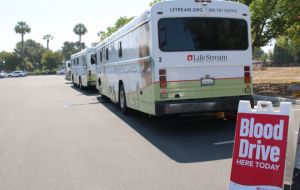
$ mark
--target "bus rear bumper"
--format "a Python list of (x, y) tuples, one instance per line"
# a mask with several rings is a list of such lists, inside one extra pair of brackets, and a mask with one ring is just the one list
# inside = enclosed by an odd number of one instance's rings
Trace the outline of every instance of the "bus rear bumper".
[(203, 99), (181, 100), (177, 100), (165, 101), (155, 102), (155, 107), (156, 115), (164, 115), (181, 114), (211, 112), (231, 111), (235, 111), (238, 109), (238, 105), (240, 100), (248, 100), (251, 102), (252, 108), (254, 103), (253, 101), (253, 97), (249, 95), (250, 96), (234, 96), (230, 97), (208, 98)]

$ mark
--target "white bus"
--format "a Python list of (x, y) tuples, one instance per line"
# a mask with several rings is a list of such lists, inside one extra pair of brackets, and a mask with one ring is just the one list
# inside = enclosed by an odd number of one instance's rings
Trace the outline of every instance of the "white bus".
[(121, 110), (125, 113), (132, 109), (152, 115), (161, 115), (206, 112), (229, 112), (236, 111), (239, 100), (252, 100), (252, 68), (251, 64), (252, 58), (250, 24), (250, 13), (248, 7), (240, 3), (225, 1), (180, 0), (164, 1), (156, 4), (140, 16), (136, 18), (105, 40), (96, 46), (97, 66), (97, 88), (101, 94), (116, 103), (120, 104)]
[(96, 85), (96, 68), (95, 61), (96, 63), (95, 54), (95, 49), (93, 48), (86, 48), (86, 49), (82, 51), (72, 55), (70, 60), (71, 64), (71, 79), (73, 83), (75, 86), (79, 86), (80, 88), (89, 87), (95, 87)]

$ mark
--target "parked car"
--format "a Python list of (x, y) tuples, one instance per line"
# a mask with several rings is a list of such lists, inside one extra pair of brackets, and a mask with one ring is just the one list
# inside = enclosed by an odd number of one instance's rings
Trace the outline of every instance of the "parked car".
[(1, 71), (0, 74), (0, 78), (4, 78), (7, 77), (7, 73), (3, 71)]
[(9, 72), (8, 77), (22, 77), (27, 76), (25, 75), (27, 74), (22, 71), (14, 71), (10, 73)]
[(65, 75), (66, 72), (65, 69), (61, 69), (57, 71), (57, 75)]

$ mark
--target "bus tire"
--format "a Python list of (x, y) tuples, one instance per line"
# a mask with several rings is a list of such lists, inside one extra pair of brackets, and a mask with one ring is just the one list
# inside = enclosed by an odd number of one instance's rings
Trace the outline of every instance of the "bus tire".
[(121, 84), (119, 92), (119, 103), (121, 110), (123, 113), (124, 114), (129, 114), (130, 111), (128, 107), (127, 106), (126, 96), (124, 86), (125, 85)]

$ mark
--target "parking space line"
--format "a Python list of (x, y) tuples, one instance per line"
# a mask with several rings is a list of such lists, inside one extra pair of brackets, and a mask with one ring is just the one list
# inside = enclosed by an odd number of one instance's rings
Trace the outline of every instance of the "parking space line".
[(215, 146), (227, 144), (231, 144), (234, 143), (234, 140), (229, 141), (219, 142), (214, 143)]

